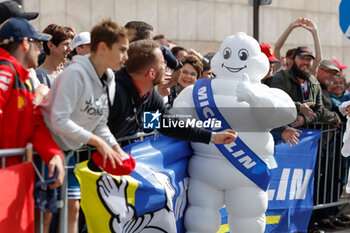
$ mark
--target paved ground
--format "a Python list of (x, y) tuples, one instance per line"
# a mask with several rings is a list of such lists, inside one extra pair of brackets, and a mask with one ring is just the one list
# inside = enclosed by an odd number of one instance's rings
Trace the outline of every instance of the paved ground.
[[(348, 223), (347, 222), (348, 226), (346, 227), (338, 227), (334, 230), (330, 231), (332, 230), (328, 230), (324, 232), (328, 233), (334, 232), (339, 233), (350, 233), (350, 224)], [(344, 209), (343, 213), (349, 216), (350, 214), (350, 207), (348, 206)]]
[(335, 230), (331, 231), (324, 231), (327, 233), (335, 232), (338, 233), (350, 233), (350, 227), (345, 228), (343, 227), (339, 227)]

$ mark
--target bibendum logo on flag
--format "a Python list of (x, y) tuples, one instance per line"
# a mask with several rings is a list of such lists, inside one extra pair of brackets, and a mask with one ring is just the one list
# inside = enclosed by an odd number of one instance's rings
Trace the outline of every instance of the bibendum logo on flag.
[[(87, 160), (77, 167), (76, 172), (82, 191), (82, 207), (85, 213), (87, 222), (89, 229), (92, 233), (102, 232), (121, 233), (132, 233), (136, 232), (149, 233), (153, 233), (176, 232), (176, 223), (177, 219), (183, 216), (185, 205), (186, 207), (186, 191), (187, 187), (180, 188), (177, 195), (169, 176), (165, 173), (155, 170), (144, 164), (140, 164), (137, 168), (135, 175), (139, 179), (136, 179), (132, 176), (113, 176), (107, 173), (100, 173), (89, 170), (87, 164)], [(188, 184), (188, 177), (182, 181)], [(142, 197), (139, 195), (147, 195), (148, 198)]]
[(127, 152), (131, 153), (134, 158), (138, 161), (134, 170), (131, 174), (123, 176), (117, 176), (111, 175), (105, 172), (98, 172), (90, 169), (88, 161), (81, 162), (76, 167), (74, 172), (79, 182), (81, 190), (81, 206), (84, 212), (89, 233), (166, 233), (185, 232), (183, 224), (184, 212), (187, 205), (187, 199), (188, 179), (186, 169), (188, 162), (186, 158), (192, 155), (192, 150), (188, 142), (177, 140), (160, 135), (156, 139), (149, 137), (142, 142), (137, 142), (128, 146), (123, 148)]

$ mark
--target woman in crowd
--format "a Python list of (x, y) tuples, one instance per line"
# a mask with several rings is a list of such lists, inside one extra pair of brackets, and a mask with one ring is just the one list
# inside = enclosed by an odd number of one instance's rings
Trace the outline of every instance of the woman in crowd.
[(181, 61), (183, 65), (182, 72), (179, 78), (178, 83), (170, 89), (170, 94), (168, 97), (168, 105), (172, 107), (174, 100), (181, 91), (185, 88), (189, 86), (194, 84), (198, 78), (202, 75), (203, 70), (203, 66), (202, 63), (198, 57), (193, 55), (189, 55), (185, 57), (183, 57)]
[(342, 121), (346, 121), (346, 118), (340, 113), (338, 108), (343, 102), (348, 101), (350, 100), (350, 94), (345, 94), (346, 85), (346, 81), (344, 77), (342, 76), (336, 76), (333, 82), (329, 85), (328, 89), (332, 103), (332, 110), (337, 112), (338, 114), (342, 119)]

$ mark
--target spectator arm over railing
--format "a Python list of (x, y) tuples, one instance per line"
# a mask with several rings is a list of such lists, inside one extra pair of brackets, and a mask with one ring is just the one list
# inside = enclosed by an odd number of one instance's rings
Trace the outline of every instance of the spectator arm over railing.
[(45, 125), (42, 114), (39, 109), (36, 109), (35, 122), (35, 128), (33, 138), (33, 145), (35, 149), (48, 166), (49, 168), (49, 177), (53, 177), (55, 169), (57, 169), (58, 174), (55, 182), (49, 188), (56, 188), (62, 185), (65, 173), (63, 165), (63, 156), (62, 152), (57, 145), (53, 140), (49, 131)]

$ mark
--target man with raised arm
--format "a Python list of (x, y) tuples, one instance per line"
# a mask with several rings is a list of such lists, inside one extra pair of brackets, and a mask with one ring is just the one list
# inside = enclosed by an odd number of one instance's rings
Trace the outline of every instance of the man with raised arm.
[[(318, 35), (317, 27), (311, 19), (303, 18), (302, 19), (301, 17), (296, 20), (290, 23), (290, 24), (282, 34), (275, 44), (274, 48), (275, 52), (275, 56), (279, 59), (281, 58), (281, 54), (280, 51), (290, 34), (295, 28), (301, 27), (311, 32), (314, 41), (315, 51), (315, 55), (314, 59), (313, 64), (310, 70), (312, 74), (315, 74), (315, 72), (317, 68), (320, 63), (322, 58), (320, 42)], [(275, 68), (278, 69), (280, 68), (280, 64), (276, 64)]]

